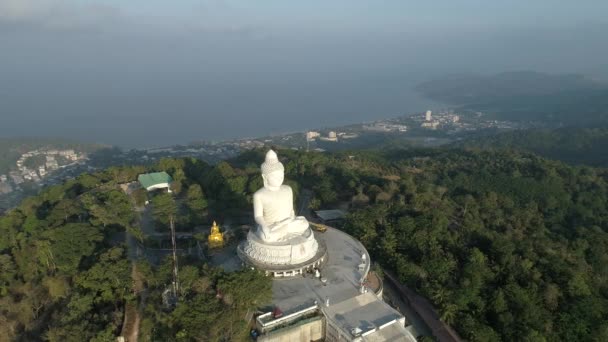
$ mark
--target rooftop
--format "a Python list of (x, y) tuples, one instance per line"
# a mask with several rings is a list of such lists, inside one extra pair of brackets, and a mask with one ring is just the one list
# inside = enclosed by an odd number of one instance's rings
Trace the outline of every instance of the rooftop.
[[(379, 298), (371, 291), (361, 294), (360, 289), (361, 281), (368, 275), (370, 267), (370, 258), (368, 253), (361, 243), (351, 236), (337, 229), (329, 227), (325, 233), (315, 232), (316, 239), (327, 247), (327, 260), (321, 271), (321, 276), (325, 282), (311, 275), (300, 277), (273, 279), (273, 304), (277, 307), (287, 316), (309, 308), (316, 305), (332, 323), (341, 329), (344, 334), (352, 336), (355, 329), (361, 334), (361, 341), (375, 342), (380, 341), (417, 341), (404, 327), (405, 319), (401, 314)], [(329, 298), (329, 306), (325, 305), (325, 300)]]
[(398, 321), (383, 328), (363, 337), (361, 341), (366, 342), (415, 342), (417, 341), (414, 336), (410, 333), (408, 329), (404, 328)]
[(153, 188), (160, 185), (165, 186), (173, 181), (170, 175), (163, 171), (163, 172), (150, 173), (146, 174), (142, 174), (138, 176), (138, 181), (144, 188), (149, 189)]
[[(321, 277), (326, 279), (325, 285), (321, 280), (309, 274), (302, 277), (279, 279), (273, 281), (273, 304), (280, 308), (286, 315), (290, 313), (317, 303), (324, 303), (327, 297), (331, 303), (338, 303), (359, 295), (360, 282), (368, 273), (370, 266), (370, 258), (368, 253), (361, 243), (349, 235), (339, 230), (329, 227), (325, 233), (315, 232), (315, 236), (320, 244), (324, 244), (327, 249), (327, 260), (321, 271)], [(365, 254), (365, 259), (361, 258)]]
[(329, 221), (334, 220), (343, 219), (346, 217), (346, 213), (344, 211), (337, 209), (333, 209), (335, 210), (323, 210), (315, 211), (315, 214), (320, 218), (325, 221)]
[(345, 333), (352, 335), (352, 331), (356, 329), (360, 332), (364, 341), (403, 341), (408, 334), (404, 326), (404, 318), (400, 313), (378, 298), (371, 291), (332, 305), (323, 308), (327, 318), (343, 329)]

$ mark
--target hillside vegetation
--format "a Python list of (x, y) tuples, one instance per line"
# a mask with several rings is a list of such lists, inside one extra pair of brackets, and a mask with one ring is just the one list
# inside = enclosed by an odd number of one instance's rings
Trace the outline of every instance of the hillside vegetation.
[(427, 297), (437, 306), (444, 321), (451, 324), (466, 338), (472, 341), (603, 341), (608, 340), (608, 179), (607, 172), (587, 167), (575, 167), (543, 159), (535, 155), (509, 152), (480, 152), (441, 149), (397, 151), (335, 155), (291, 155), (286, 160), (291, 176), (314, 187), (316, 199), (322, 207), (332, 207), (336, 202), (349, 201), (355, 208), (343, 228), (361, 240), (382, 265), (396, 272), (402, 281)]
[[(343, 229), (363, 241), (375, 260), (398, 275), (401, 281), (432, 300), (442, 317), (470, 341), (608, 341), (608, 174), (604, 170), (547, 160), (530, 153), (507, 151), (469, 151), (454, 149), (410, 149), (330, 154), (285, 150), (278, 152), (295, 193), (304, 187), (314, 190), (310, 208), (331, 208), (346, 203), (352, 207)], [(145, 168), (113, 168), (100, 174), (84, 175), (27, 200), (0, 220), (0, 322), (4, 339), (66, 341), (108, 341), (121, 332), (125, 306), (143, 307), (140, 335), (143, 340), (244, 340), (248, 329), (243, 319), (248, 310), (269, 302), (270, 282), (265, 276), (249, 271), (228, 274), (191, 260), (180, 260), (183, 291), (175, 311), (165, 311), (160, 304), (161, 291), (170, 283), (170, 262), (155, 267), (144, 262), (129, 263), (124, 245), (113, 241), (114, 233), (127, 230), (137, 233), (138, 216), (132, 210), (133, 202), (142, 201), (118, 191), (116, 184), (133, 180)], [(199, 224), (206, 219), (197, 214), (204, 210), (212, 217), (250, 217), (251, 194), (263, 184), (258, 170), (265, 151), (255, 150), (214, 166), (192, 159), (163, 160), (150, 169), (168, 171), (176, 181), (174, 188), (176, 198), (186, 205), (180, 213), (183, 227)], [(151, 204), (159, 207), (166, 198), (154, 197)]]
[(608, 128), (589, 128), (567, 127), (558, 129), (537, 129), (513, 131), (471, 138), (458, 143), (457, 146), (475, 150), (515, 150), (531, 152), (547, 158), (563, 161), (572, 164), (581, 164), (599, 167), (608, 167)]
[[(178, 221), (182, 225), (201, 224), (207, 203), (199, 183), (187, 174), (212, 174), (201, 170), (214, 169), (202, 162), (189, 160), (163, 160), (149, 169), (141, 167), (112, 168), (96, 174), (84, 174), (61, 185), (49, 187), (37, 196), (26, 199), (16, 208), (0, 218), (0, 328), (0, 341), (114, 341), (124, 330), (125, 311), (140, 313), (139, 339), (143, 341), (237, 341), (248, 340), (248, 325), (243, 319), (248, 311), (267, 302), (270, 294), (270, 280), (259, 272), (248, 270), (229, 274), (211, 267), (198, 259), (180, 258), (179, 265), (180, 292), (177, 306), (172, 310), (163, 305), (162, 293), (172, 281), (172, 264), (169, 258), (155, 267), (144, 259), (130, 260), (128, 248), (123, 242), (125, 230), (141, 240), (144, 236), (139, 228), (139, 213), (134, 207), (145, 200), (145, 192), (137, 191), (130, 197), (117, 185), (135, 180), (138, 174), (151, 170), (170, 172), (176, 181), (174, 187), (176, 198), (185, 203), (185, 211)], [(172, 206), (173, 198), (160, 194), (152, 198), (153, 205), (168, 200), (162, 210)], [(162, 222), (165, 218), (160, 207), (154, 208), (155, 218)]]

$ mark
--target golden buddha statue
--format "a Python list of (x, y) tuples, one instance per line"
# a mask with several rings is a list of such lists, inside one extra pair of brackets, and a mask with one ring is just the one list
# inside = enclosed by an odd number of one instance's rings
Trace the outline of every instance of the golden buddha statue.
[(223, 247), (224, 242), (223, 238), (223, 234), (220, 232), (220, 228), (214, 220), (208, 239), (208, 242), (209, 248), (219, 248)]

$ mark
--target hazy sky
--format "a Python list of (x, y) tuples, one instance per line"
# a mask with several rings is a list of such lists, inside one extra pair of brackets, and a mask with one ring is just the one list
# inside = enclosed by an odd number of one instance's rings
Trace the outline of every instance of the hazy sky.
[(131, 146), (154, 145), (272, 133), (386, 117), (422, 109), (431, 105), (409, 92), (417, 82), (448, 73), (473, 72), (488, 73), (515, 70), (580, 73), (599, 78), (608, 78), (606, 33), (608, 29), (608, 1), (510, 0), (506, 1), (460, 0), (411, 1), (403, 0), (315, 0), (299, 1), (277, 0), (204, 1), (116, 0), (0, 0), (0, 125), (0, 136), (19, 135), (63, 136)]

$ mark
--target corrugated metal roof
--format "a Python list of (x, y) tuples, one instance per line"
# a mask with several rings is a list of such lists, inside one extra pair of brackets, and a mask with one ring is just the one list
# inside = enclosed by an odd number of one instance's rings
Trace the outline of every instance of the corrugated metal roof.
[(153, 186), (166, 183), (170, 183), (173, 181), (170, 175), (163, 171), (163, 172), (150, 173), (146, 174), (142, 174), (138, 176), (138, 180), (142, 187), (147, 189)]

